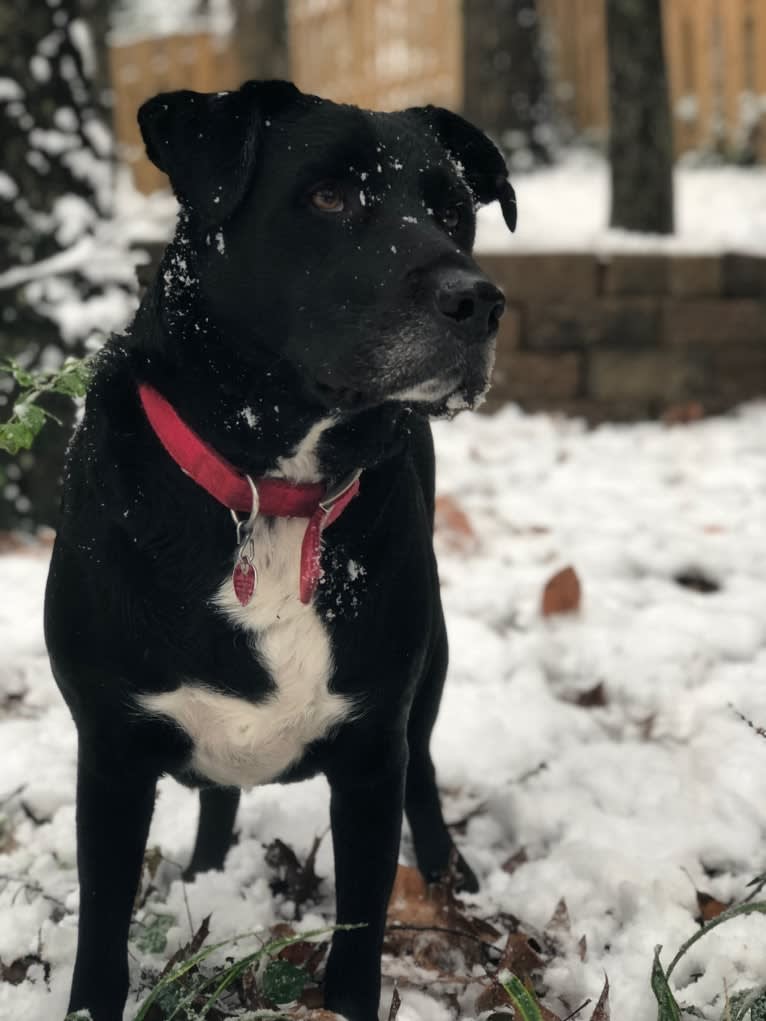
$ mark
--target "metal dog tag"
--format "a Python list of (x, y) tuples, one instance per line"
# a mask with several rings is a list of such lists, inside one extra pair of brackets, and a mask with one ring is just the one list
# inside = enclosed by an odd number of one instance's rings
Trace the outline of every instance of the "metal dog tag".
[(233, 587), (238, 600), (242, 606), (247, 606), (253, 595), (257, 580), (257, 573), (252, 558), (254, 551), (252, 539), (248, 539), (250, 549), (246, 554), (241, 547), (232, 576)]
[(257, 582), (257, 573), (254, 563), (255, 550), (253, 536), (254, 525), (259, 509), (259, 499), (256, 487), (252, 479), (246, 475), (252, 494), (252, 508), (248, 519), (239, 519), (234, 511), (230, 512), (236, 524), (238, 549), (237, 561), (232, 574), (232, 581), (235, 595), (242, 606), (247, 606), (252, 598)]

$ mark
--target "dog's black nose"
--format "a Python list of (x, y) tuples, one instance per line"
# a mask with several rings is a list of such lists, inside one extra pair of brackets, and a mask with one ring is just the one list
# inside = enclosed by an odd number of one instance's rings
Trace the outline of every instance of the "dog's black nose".
[(438, 310), (470, 340), (483, 341), (496, 332), (505, 307), (505, 299), (501, 291), (483, 277), (464, 272), (455, 272), (439, 281), (435, 298)]

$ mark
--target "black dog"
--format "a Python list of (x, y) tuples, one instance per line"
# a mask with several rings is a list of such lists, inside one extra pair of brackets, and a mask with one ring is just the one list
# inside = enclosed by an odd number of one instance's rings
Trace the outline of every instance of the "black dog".
[(280, 82), (248, 82), (237, 92), (214, 95), (180, 92), (157, 96), (138, 114), (149, 157), (169, 176), (182, 206), (177, 233), (128, 333), (107, 343), (99, 361), (67, 465), (63, 509), (46, 592), (46, 632), (53, 670), (79, 730), (77, 817), (80, 925), (70, 1009), (89, 1008), (95, 1021), (121, 1019), (128, 987), (127, 935), (159, 775), (167, 773), (202, 789), (199, 829), (189, 872), (222, 867), (231, 839), (240, 787), (325, 774), (330, 784), (338, 923), (363, 923), (363, 929), (335, 933), (325, 973), (325, 1005), (355, 1021), (377, 1019), (384, 917), (396, 865), (403, 810), (408, 814), (419, 868), (431, 880), (456, 860), (465, 889), (478, 884), (445, 829), (429, 747), (447, 663), (447, 646), (433, 549), (434, 463), (428, 418), (474, 405), (487, 387), (504, 299), (471, 260), (476, 206), (498, 199), (513, 230), (516, 206), (501, 154), (482, 133), (454, 114), (428, 106), (384, 115), (326, 102)]

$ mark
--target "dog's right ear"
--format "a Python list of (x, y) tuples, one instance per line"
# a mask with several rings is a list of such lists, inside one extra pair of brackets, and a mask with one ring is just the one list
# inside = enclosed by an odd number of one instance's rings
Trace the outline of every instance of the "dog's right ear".
[(446, 109), (430, 105), (425, 107), (411, 108), (404, 113), (417, 117), (420, 122), (425, 122), (436, 137), (451, 155), (480, 206), (498, 200), (505, 222), (511, 232), (515, 230), (517, 222), (517, 210), (515, 192), (508, 179), (508, 170), (502, 153), (486, 134), (461, 116)]
[(201, 93), (185, 90), (161, 94), (145, 102), (139, 109), (138, 120), (149, 159), (168, 176), (178, 200), (205, 229), (222, 223), (244, 198), (252, 178), (266, 120), (303, 95), (291, 83), (279, 81), (252, 81), (245, 83), (237, 92)]

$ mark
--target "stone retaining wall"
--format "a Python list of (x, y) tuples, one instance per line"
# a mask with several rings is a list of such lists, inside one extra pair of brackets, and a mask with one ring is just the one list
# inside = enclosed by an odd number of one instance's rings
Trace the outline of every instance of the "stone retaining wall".
[(704, 412), (721, 412), (742, 401), (766, 395), (766, 259), (746, 256), (614, 255), (546, 254), (479, 255), (479, 262), (506, 293), (508, 307), (501, 326), (494, 382), (487, 406), (491, 409), (511, 400), (530, 410), (555, 410), (584, 416), (592, 421), (640, 419), (678, 411), (678, 406), (696, 401)]

